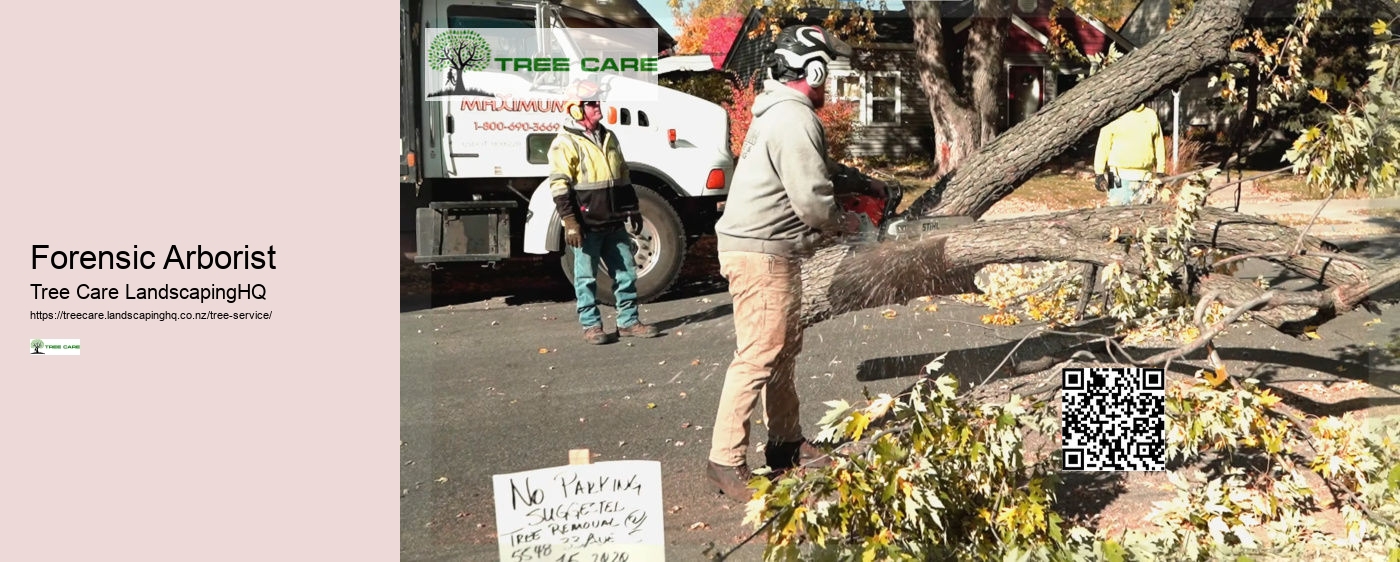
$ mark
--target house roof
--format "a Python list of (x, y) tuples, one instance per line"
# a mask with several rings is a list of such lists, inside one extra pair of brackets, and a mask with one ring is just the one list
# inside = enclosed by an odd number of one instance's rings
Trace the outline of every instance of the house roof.
[[(759, 33), (757, 37), (749, 38), (750, 33), (762, 23), (763, 8), (755, 8), (748, 13), (722, 68), (733, 73), (742, 80), (763, 67), (766, 56), (772, 49), (772, 40), (767, 34)], [(1008, 44), (1018, 46), (1022, 52), (1043, 52), (1050, 30), (1048, 14), (1053, 0), (1038, 0), (1035, 9), (1024, 12), (1014, 5), (1011, 10), (1012, 25), (1008, 37)], [(1115, 30), (1093, 18), (1064, 9), (1056, 20), (1071, 33), (1087, 54), (1093, 54), (1107, 48), (1108, 42), (1118, 43), (1125, 51), (1134, 45)], [(912, 44), (914, 40), (914, 22), (907, 10), (872, 11), (875, 43), (885, 45)], [(940, 12), (947, 28), (958, 34), (965, 32), (977, 12), (974, 0), (946, 0), (939, 3)], [(800, 21), (790, 18), (792, 24), (821, 24), (833, 11), (825, 8), (809, 8), (804, 10), (806, 17)]]

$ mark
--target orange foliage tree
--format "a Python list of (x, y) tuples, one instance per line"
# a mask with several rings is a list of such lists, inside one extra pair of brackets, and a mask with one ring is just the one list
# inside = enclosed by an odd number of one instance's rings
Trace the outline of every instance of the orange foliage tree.
[[(828, 143), (828, 153), (831, 158), (841, 160), (847, 157), (857, 118), (857, 110), (854, 103), (843, 101), (829, 101), (816, 112), (825, 130)], [(730, 120), (730, 129), (731, 151), (737, 158), (741, 152), (742, 146), (752, 120), (752, 103), (758, 92), (758, 81), (746, 87), (733, 87), (733, 102), (724, 104)]]

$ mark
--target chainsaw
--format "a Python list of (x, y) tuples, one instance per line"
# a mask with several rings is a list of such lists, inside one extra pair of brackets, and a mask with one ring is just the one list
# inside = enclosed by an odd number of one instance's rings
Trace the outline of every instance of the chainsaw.
[(934, 235), (938, 231), (976, 222), (974, 218), (968, 216), (914, 217), (907, 211), (900, 213), (898, 208), (906, 191), (905, 187), (893, 181), (885, 181), (886, 189), (885, 194), (863, 193), (840, 195), (838, 201), (844, 210), (855, 213), (860, 217), (861, 232), (846, 237), (843, 241), (854, 244), (872, 244), (887, 240), (915, 240)]

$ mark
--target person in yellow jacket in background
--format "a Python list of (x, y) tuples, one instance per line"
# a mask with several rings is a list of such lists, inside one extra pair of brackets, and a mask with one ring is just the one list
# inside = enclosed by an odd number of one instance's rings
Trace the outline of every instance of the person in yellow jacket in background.
[(1094, 167), (1096, 186), (1100, 191), (1107, 191), (1109, 205), (1127, 205), (1132, 203), (1135, 196), (1153, 177), (1154, 172), (1160, 175), (1166, 172), (1165, 146), (1157, 113), (1141, 103), (1138, 107), (1105, 126), (1100, 131), (1095, 154)]
[(579, 317), (585, 341), (591, 344), (604, 344), (612, 339), (603, 327), (596, 301), (596, 266), (601, 259), (613, 281), (616, 300), (618, 336), (654, 337), (660, 334), (656, 327), (641, 323), (637, 309), (636, 268), (629, 231), (640, 232), (642, 219), (638, 201), (617, 137), (602, 125), (600, 102), (601, 89), (595, 81), (583, 80), (570, 85), (566, 93), (565, 110), (574, 123), (564, 126), (548, 150), (550, 192), (564, 227), (565, 242), (574, 254), (574, 279)]

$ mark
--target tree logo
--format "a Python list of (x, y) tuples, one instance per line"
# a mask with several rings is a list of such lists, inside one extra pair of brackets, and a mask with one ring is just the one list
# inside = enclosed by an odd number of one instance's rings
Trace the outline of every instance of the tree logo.
[(469, 95), (478, 93), (467, 89), (463, 76), (463, 72), (477, 72), (485, 70), (491, 58), (491, 48), (487, 41), (476, 31), (464, 29), (452, 29), (444, 31), (433, 38), (427, 50), (426, 62), (431, 69), (439, 72), (446, 71), (446, 89), (434, 95)]
[(43, 354), (43, 352), (39, 350), (43, 347), (44, 343), (41, 339), (34, 339), (30, 341), (30, 346), (33, 350), (31, 354)]

